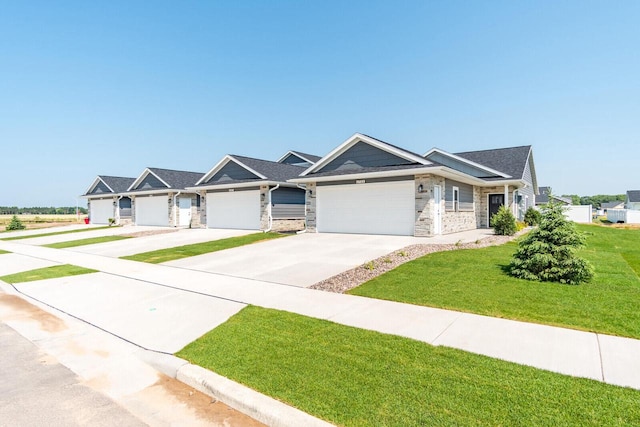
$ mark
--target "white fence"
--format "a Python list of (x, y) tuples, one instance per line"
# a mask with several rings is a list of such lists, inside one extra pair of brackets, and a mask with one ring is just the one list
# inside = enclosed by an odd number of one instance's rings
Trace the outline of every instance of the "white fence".
[(623, 209), (607, 209), (607, 220), (613, 223), (620, 223), (618, 222), (633, 224), (640, 224), (640, 211)]
[(571, 205), (565, 207), (565, 215), (568, 219), (577, 223), (592, 223), (592, 205)]

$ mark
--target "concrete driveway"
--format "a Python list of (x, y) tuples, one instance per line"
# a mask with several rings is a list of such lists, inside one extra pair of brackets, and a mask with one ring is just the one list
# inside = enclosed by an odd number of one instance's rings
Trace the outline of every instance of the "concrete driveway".
[(144, 236), (129, 239), (71, 248), (67, 250), (78, 252), (113, 257), (120, 257), (150, 251), (191, 244), (211, 241), (255, 233), (255, 231), (245, 230), (219, 229), (170, 229), (175, 232)]
[(167, 262), (166, 265), (233, 276), (301, 287), (306, 287), (384, 255), (412, 244), (429, 242), (423, 238), (397, 236), (326, 234), (305, 233), (267, 241), (209, 254)]

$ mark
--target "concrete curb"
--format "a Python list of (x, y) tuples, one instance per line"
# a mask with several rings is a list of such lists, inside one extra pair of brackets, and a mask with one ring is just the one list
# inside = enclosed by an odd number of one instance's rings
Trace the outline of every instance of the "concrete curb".
[(144, 350), (140, 356), (144, 361), (163, 373), (184, 383), (269, 426), (276, 427), (328, 427), (333, 425), (247, 387), (199, 366), (193, 365), (182, 359), (171, 355), (156, 353)]

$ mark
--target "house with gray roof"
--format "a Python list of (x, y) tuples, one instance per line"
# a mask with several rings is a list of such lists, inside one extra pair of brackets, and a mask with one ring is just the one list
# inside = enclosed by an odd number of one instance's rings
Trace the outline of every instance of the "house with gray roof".
[(88, 203), (89, 219), (92, 224), (109, 224), (109, 219), (113, 218), (118, 225), (131, 219), (131, 199), (123, 195), (136, 178), (134, 178), (98, 175), (89, 187), (81, 197), (86, 198)]
[(538, 193), (537, 181), (531, 146), (526, 146), (457, 153), (451, 153), (435, 148), (421, 155), (367, 135), (356, 133), (289, 182), (306, 185), (307, 231), (323, 232), (431, 236), (491, 226), (491, 216), (503, 205), (508, 206), (517, 218), (522, 219), (527, 208), (535, 205), (535, 198)]
[(193, 186), (202, 176), (203, 172), (195, 172), (155, 168), (147, 168), (133, 181), (124, 194), (132, 199), (132, 222), (137, 225), (185, 227), (200, 227), (200, 196), (195, 192), (187, 190), (187, 187)]
[(556, 202), (565, 205), (572, 205), (572, 200), (568, 198), (559, 196), (552, 194), (551, 187), (541, 186), (539, 189), (539, 195), (535, 199), (535, 205), (537, 206), (547, 204), (551, 198)]
[(640, 210), (640, 190), (629, 190), (626, 194), (626, 200), (625, 205), (626, 209), (633, 210)]
[(322, 157), (318, 156), (304, 153), (297, 151), (290, 150), (277, 160), (278, 163), (290, 164), (292, 165), (308, 167), (316, 163)]
[[(259, 230), (294, 230), (304, 228), (305, 208), (305, 193), (304, 189), (288, 180), (297, 176), (305, 170), (304, 166), (297, 165), (297, 161), (290, 163), (281, 161), (292, 157), (286, 155), (277, 162), (236, 155), (226, 155), (208, 172), (201, 177), (189, 190), (197, 192), (205, 206), (202, 210), (201, 223), (210, 228), (229, 228)], [(312, 160), (308, 155), (304, 158)]]
[(600, 205), (600, 209), (602, 209), (605, 213), (610, 209), (624, 209), (625, 207), (625, 201), (615, 200), (617, 201), (605, 202)]

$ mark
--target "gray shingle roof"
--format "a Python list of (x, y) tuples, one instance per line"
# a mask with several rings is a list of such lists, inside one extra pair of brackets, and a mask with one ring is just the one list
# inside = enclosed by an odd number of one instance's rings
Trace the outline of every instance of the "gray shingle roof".
[(627, 195), (629, 202), (633, 203), (637, 203), (640, 202), (640, 190), (629, 190), (628, 192), (627, 190)]
[(269, 180), (274, 181), (279, 181), (283, 182), (289, 179), (296, 177), (305, 170), (308, 169), (305, 167), (279, 163), (277, 162), (242, 156), (236, 155), (229, 155), (233, 158), (264, 176)]
[(624, 205), (624, 201), (621, 201), (617, 200), (619, 201), (614, 201), (601, 203), (600, 207), (603, 209), (607, 209), (614, 208), (621, 205)]
[[(188, 187), (192, 187), (203, 176), (202, 172), (183, 171), (166, 169), (156, 168), (147, 168), (170, 186), (172, 190), (182, 190)], [(133, 189), (130, 191), (145, 191), (149, 189)]]
[(290, 150), (291, 152), (292, 153), (300, 157), (307, 159), (312, 162), (315, 163), (321, 159), (323, 157), (319, 156), (305, 153), (298, 151)]
[(434, 163), (429, 165), (415, 164), (402, 165), (384, 166), (367, 167), (355, 169), (335, 170), (324, 172), (315, 173), (305, 176), (305, 178), (316, 177), (335, 176), (339, 176), (375, 172), (380, 172), (400, 170), (409, 170), (408, 174), (411, 174), (411, 169), (435, 167), (440, 165)]
[(524, 175), (525, 170), (531, 149), (531, 146), (521, 146), (515, 147), (466, 152), (454, 153), (455, 155), (504, 173), (509, 175), (515, 179), (522, 179)]
[[(539, 195), (537, 195), (535, 199), (536, 205), (549, 203), (549, 194), (552, 190), (549, 186), (544, 186), (539, 188)], [(570, 205), (573, 201), (569, 198), (553, 195), (552, 196), (555, 200), (563, 202)]]
[(204, 172), (196, 172), (172, 170), (156, 168), (148, 168), (154, 173), (173, 188), (176, 189), (183, 189), (192, 186), (203, 176)]
[(135, 180), (135, 178), (123, 177), (107, 176), (101, 175), (99, 176), (105, 183), (105, 184), (112, 188), (115, 193), (125, 192), (129, 187)]
[(298, 166), (280, 163), (272, 161), (260, 159), (237, 155), (228, 155), (233, 159), (260, 174), (266, 177), (266, 179), (256, 179), (228, 180), (218, 183), (203, 183), (198, 186), (238, 184), (248, 182), (253, 182), (274, 181), (283, 183), (292, 178), (298, 177), (308, 167), (302, 166)]

